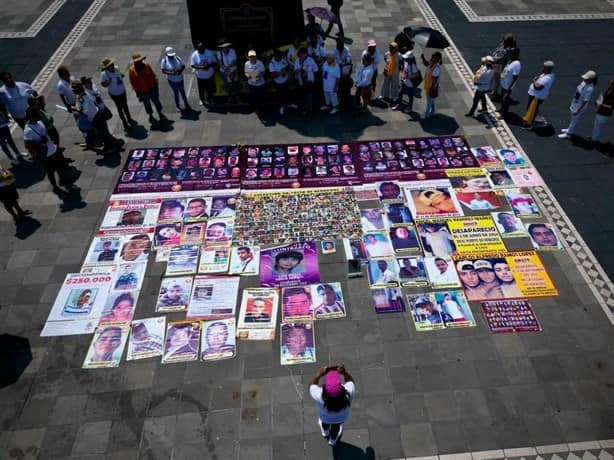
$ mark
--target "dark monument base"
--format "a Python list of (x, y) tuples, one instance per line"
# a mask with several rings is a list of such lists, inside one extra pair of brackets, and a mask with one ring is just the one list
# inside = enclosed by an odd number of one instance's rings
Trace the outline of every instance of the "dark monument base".
[(249, 47), (261, 51), (292, 43), (298, 34), (302, 33), (304, 21), (304, 13), (301, 0), (187, 0), (192, 39), (194, 43), (201, 41), (205, 42), (208, 47), (215, 49), (221, 38), (225, 38), (232, 42), (236, 50), (242, 52)]

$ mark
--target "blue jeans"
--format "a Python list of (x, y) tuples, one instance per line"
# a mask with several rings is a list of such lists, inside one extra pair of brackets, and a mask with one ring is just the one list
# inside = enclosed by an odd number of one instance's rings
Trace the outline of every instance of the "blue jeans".
[(174, 82), (167, 80), (173, 92), (175, 104), (177, 108), (180, 108), (179, 95), (180, 93), (182, 97), (185, 105), (185, 107), (189, 106), (184, 88), (184, 84), (183, 80), (178, 82)]
[(411, 111), (413, 107), (414, 91), (413, 85), (412, 87), (407, 86), (403, 84), (400, 88), (397, 98), (395, 102), (396, 105), (401, 105), (402, 101), (403, 95), (407, 95), (409, 99), (408, 106), (410, 110)]
[(425, 117), (427, 117), (435, 115), (436, 111), (435, 106), (435, 98), (430, 97), (427, 92), (426, 96), (426, 100), (427, 102), (426, 106)]

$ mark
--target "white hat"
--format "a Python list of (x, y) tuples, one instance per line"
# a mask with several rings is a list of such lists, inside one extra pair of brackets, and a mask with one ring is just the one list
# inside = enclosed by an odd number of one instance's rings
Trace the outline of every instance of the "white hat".
[(597, 76), (596, 72), (592, 70), (589, 70), (582, 75), (581, 78), (587, 80), (594, 80)]
[(458, 271), (469, 271), (474, 270), (474, 266), (472, 262), (469, 260), (463, 260), (458, 262), (457, 262), (456, 266)]
[(477, 260), (474, 262), (474, 266), (475, 270), (486, 269), (492, 270), (493, 269), (492, 265), (489, 261), (485, 260)]
[(553, 61), (549, 60), (547, 62), (546, 60), (543, 64), (544, 67), (553, 68), (555, 67), (555, 65)]
[(249, 50), (247, 56), (250, 57), (256, 57), (257, 55), (256, 51), (254, 50)]
[(405, 59), (409, 59), (413, 57), (413, 55), (412, 51), (408, 51), (402, 55), (402, 58)]
[(165, 52), (166, 56), (170, 57), (174, 57), (176, 54), (176, 53), (173, 47), (169, 46), (165, 48)]
[(495, 62), (495, 60), (493, 56), (488, 55), (488, 56), (485, 57), (486, 61), (493, 63)]
[(377, 45), (375, 40), (372, 39), (368, 41), (367, 46), (370, 47), (375, 47)]

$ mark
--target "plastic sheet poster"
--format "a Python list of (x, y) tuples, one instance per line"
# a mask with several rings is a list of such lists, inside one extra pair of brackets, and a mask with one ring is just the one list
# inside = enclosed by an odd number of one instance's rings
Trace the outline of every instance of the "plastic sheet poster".
[(166, 317), (162, 316), (136, 320), (132, 321), (130, 337), (127, 354), (127, 360), (135, 360), (153, 357), (162, 355), (163, 351), (166, 326)]
[(540, 211), (532, 196), (530, 194), (527, 189), (519, 188), (511, 188), (500, 192), (505, 194), (506, 198), (515, 214), (520, 217), (533, 218), (540, 217), (541, 215)]
[(316, 362), (316, 356), (314, 332), (312, 322), (296, 322), (292, 323), (286, 323), (281, 325), (281, 365), (288, 365), (310, 363)]
[(110, 272), (96, 272), (92, 273), (77, 273), (67, 274), (54, 303), (40, 336), (56, 336), (86, 334), (94, 332), (105, 305), (113, 277)]
[(166, 270), (166, 276), (183, 275), (195, 274), (197, 269), (200, 245), (179, 245), (171, 247)]
[(446, 221), (458, 253), (461, 254), (469, 254), (500, 251), (505, 251), (506, 247), (490, 215), (484, 216), (475, 216), (459, 218), (450, 218)]
[(412, 182), (404, 184), (403, 188), (407, 201), (412, 213), (415, 218), (436, 217), (445, 217), (460, 216), (464, 215), (462, 208), (455, 194), (449, 179), (441, 179), (439, 180), (433, 180)]
[(545, 185), (543, 179), (535, 168), (517, 168), (513, 169), (509, 169), (509, 173), (513, 180), (516, 185), (520, 187), (536, 187)]
[(235, 331), (235, 317), (219, 320), (203, 322), (201, 326), (202, 332), (202, 336), (200, 354), (201, 361), (214, 361), (232, 358), (236, 356)]
[(234, 224), (234, 219), (223, 217), (221, 218), (210, 218), (207, 222), (204, 244), (207, 246), (212, 246), (219, 245), (224, 246), (229, 245), (232, 240)]
[(344, 301), (340, 283), (338, 282), (332, 282), (328, 283), (316, 284), (311, 286), (311, 295), (314, 305), (313, 315), (315, 320), (345, 317), (346, 315), (346, 306)]
[(119, 263), (127, 263), (146, 262), (151, 251), (152, 245), (153, 227), (127, 227), (123, 228), (101, 229), (91, 243), (82, 268), (101, 267)]
[(510, 187), (517, 187), (513, 180), (508, 170), (504, 168), (497, 168), (495, 169), (488, 169), (486, 172), (490, 182), (493, 189), (502, 189)]
[(499, 300), (526, 297), (556, 296), (558, 293), (538, 255), (535, 251), (519, 251), (517, 252), (495, 253), (487, 253), (470, 256), (454, 256), (453, 258), (462, 287), (468, 300)]
[(228, 267), (230, 255), (230, 243), (222, 246), (202, 246), (200, 258), (198, 265), (198, 273), (205, 274), (225, 273), (228, 271)]
[(367, 261), (367, 255), (365, 246), (363, 240), (358, 238), (343, 238), (343, 245), (346, 258), (349, 261), (355, 260), (356, 261)]
[(456, 192), (456, 196), (459, 202), (470, 211), (486, 211), (499, 209), (501, 206), (496, 193), (493, 191), (488, 191), (484, 192)]
[(198, 360), (201, 329), (199, 321), (180, 321), (178, 322), (172, 322), (167, 324), (167, 328), (164, 351), (162, 359), (162, 363), (193, 361)]
[(449, 291), (411, 295), (407, 295), (407, 299), (411, 309), (412, 318), (417, 331), (427, 331), (448, 328), (471, 327), (475, 327), (475, 320), (468, 303), (462, 291)]
[(362, 239), (363, 241), (366, 254), (369, 259), (377, 258), (390, 257), (394, 255), (394, 250), (387, 231), (377, 231), (365, 234), (364, 234)]
[(260, 246), (233, 246), (231, 252), (228, 274), (237, 275), (256, 275), (259, 273), (260, 255)]
[(506, 148), (498, 150), (497, 153), (503, 165), (507, 168), (519, 168), (526, 167), (528, 163), (527, 158), (519, 152), (515, 150)]
[(471, 151), (478, 162), (480, 166), (489, 167), (493, 167), (502, 166), (502, 163), (499, 157), (493, 148), (489, 146), (485, 146), (481, 147), (471, 148)]
[(413, 225), (395, 225), (389, 229), (389, 234), (391, 243), (397, 255), (402, 255), (402, 254), (419, 252), (420, 250), (417, 233)]
[(132, 319), (138, 301), (139, 291), (113, 291), (108, 296), (98, 324), (101, 325), (108, 323), (129, 323)]
[(454, 263), (450, 257), (427, 257), (425, 260), (426, 269), (431, 286), (436, 289), (456, 287), (460, 287), (460, 282), (454, 267)]
[(456, 252), (456, 247), (446, 220), (442, 219), (429, 219), (416, 222), (416, 227), (420, 236), (425, 256), (446, 257), (450, 256)]
[(112, 285), (112, 289), (118, 291), (127, 291), (140, 290), (143, 284), (147, 263), (148, 262), (128, 263), (119, 264), (117, 270), (117, 274), (114, 279)]
[(398, 266), (395, 259), (391, 257), (392, 258), (382, 258), (369, 260), (368, 267), (368, 275), (371, 288), (392, 287), (398, 287), (400, 280), (398, 270)]
[(156, 312), (181, 311), (186, 309), (189, 301), (193, 283), (193, 277), (189, 276), (184, 277), (179, 277), (163, 278), (161, 283), (156, 306)]
[(543, 222), (536, 222), (528, 224), (527, 229), (529, 235), (534, 248), (540, 251), (553, 251), (562, 250), (563, 248), (561, 241), (557, 235), (552, 224)]
[(118, 367), (120, 362), (130, 329), (130, 323), (109, 323), (97, 328), (82, 366), (84, 368), (109, 368)]
[(181, 232), (180, 241), (181, 244), (201, 244), (205, 234), (206, 221), (195, 221), (191, 222), (184, 222)]
[(386, 313), (404, 312), (405, 308), (402, 291), (400, 288), (379, 288), (371, 290), (371, 302), (377, 314)]
[(490, 213), (493, 219), (501, 236), (505, 239), (510, 238), (525, 237), (529, 236), (522, 221), (513, 212), (505, 211), (503, 212), (496, 212)]
[(402, 286), (410, 287), (415, 286), (425, 286), (429, 284), (424, 258), (418, 254), (414, 256), (397, 257), (396, 262), (397, 260), (399, 279)]
[(133, 198), (119, 199), (110, 201), (109, 206), (101, 224), (100, 228), (113, 228), (140, 227), (144, 226), (149, 227), (155, 226), (161, 203), (161, 198), (139, 198), (138, 196)]
[(211, 277), (202, 275), (195, 277), (186, 317), (192, 320), (207, 320), (220, 319), (230, 317), (234, 317), (236, 308), (239, 282), (240, 278), (236, 277), (223, 276)]
[(320, 278), (317, 249), (315, 242), (298, 242), (274, 247), (261, 250), (260, 261), (260, 286), (265, 287), (276, 287), (291, 286), (307, 284), (312, 284), (320, 282)]
[(291, 322), (305, 320), (312, 320), (314, 311), (314, 299), (311, 291), (310, 286), (294, 286), (292, 287), (284, 287), (282, 290), (282, 322)]
[(542, 331), (542, 328), (535, 314), (529, 301), (522, 299), (516, 300), (492, 301), (481, 302), (481, 305), (489, 328), (492, 333), (515, 332), (533, 332)]
[(237, 338), (245, 340), (274, 340), (277, 321), (279, 298), (279, 294), (277, 289), (269, 288), (248, 288), (243, 291), (237, 329)]

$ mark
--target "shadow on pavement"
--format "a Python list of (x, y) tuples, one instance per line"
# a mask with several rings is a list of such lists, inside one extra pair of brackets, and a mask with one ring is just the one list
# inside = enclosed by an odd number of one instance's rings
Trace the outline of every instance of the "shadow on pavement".
[(304, 136), (315, 137), (329, 137), (337, 141), (346, 141), (360, 137), (366, 128), (374, 126), (383, 126), (386, 122), (374, 114), (370, 111), (363, 113), (352, 111), (343, 112), (333, 115), (321, 114), (303, 115), (293, 111), (281, 116), (273, 112), (265, 114), (267, 126), (271, 126), (277, 123)]
[(363, 451), (360, 447), (340, 441), (333, 448), (333, 456), (334, 460), (375, 460), (375, 452), (373, 448), (369, 446)]
[(456, 120), (457, 119), (444, 114), (439, 113), (429, 118), (420, 120), (420, 125), (425, 132), (435, 135), (441, 135), (454, 134), (460, 128)]
[(183, 110), (180, 115), (180, 119), (185, 120), (195, 121), (199, 120), (200, 116), (202, 112), (201, 110), (191, 109), (193, 110)]
[(154, 124), (153, 122), (149, 130), (153, 131), (168, 132), (173, 130), (174, 129), (173, 124), (174, 124), (174, 120), (168, 119), (166, 120), (157, 120)]
[(0, 335), (0, 336), (0, 388), (6, 387), (17, 382), (22, 374), (28, 366), (32, 360), (32, 354), (28, 338), (5, 334)]
[(130, 128), (124, 132), (124, 135), (129, 138), (140, 140), (146, 139), (148, 135), (148, 131), (145, 126), (139, 124), (139, 125)]
[(122, 157), (121, 152), (116, 153), (118, 154), (114, 154), (104, 155), (94, 161), (97, 166), (102, 166), (110, 168), (116, 168), (122, 164)]
[(15, 185), (18, 189), (24, 189), (42, 181), (45, 177), (45, 170), (41, 164), (34, 162), (21, 161), (20, 163), (13, 165), (10, 169), (15, 176), (16, 180)]
[(38, 220), (29, 216), (26, 216), (18, 223), (16, 225), (15, 237), (21, 240), (25, 240), (26, 239), (37, 231), (42, 225)]
[(69, 212), (75, 209), (81, 209), (87, 206), (87, 203), (84, 202), (81, 195), (81, 188), (72, 186), (67, 188), (67, 193), (61, 194), (57, 196), (63, 201), (60, 205), (60, 211), (63, 213)]

